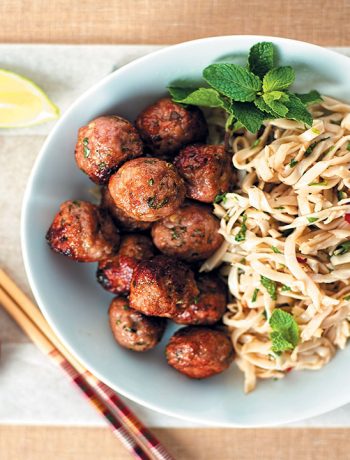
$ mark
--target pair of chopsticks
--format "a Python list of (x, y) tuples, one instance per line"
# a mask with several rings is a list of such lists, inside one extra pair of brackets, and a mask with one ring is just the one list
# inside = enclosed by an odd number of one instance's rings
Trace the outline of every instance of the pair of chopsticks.
[(174, 460), (157, 438), (144, 426), (113, 390), (99, 380), (79, 363), (61, 343), (39, 310), (10, 278), (4, 271), (0, 269), (0, 303), (9, 314), (18, 324), (28, 336), (38, 347), (42, 351), (58, 364), (87, 398), (93, 406), (108, 422), (114, 434), (130, 452), (136, 458), (142, 460)]

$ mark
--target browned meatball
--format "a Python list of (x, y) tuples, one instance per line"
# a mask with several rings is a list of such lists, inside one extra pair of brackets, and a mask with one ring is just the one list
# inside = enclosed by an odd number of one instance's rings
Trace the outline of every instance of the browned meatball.
[(55, 251), (65, 255), (79, 262), (96, 262), (112, 255), (116, 253), (119, 245), (119, 234), (110, 217), (104, 210), (86, 201), (75, 200), (62, 203), (59, 211), (56, 215), (47, 233), (46, 238), (51, 248)]
[(145, 231), (151, 228), (152, 222), (144, 222), (134, 219), (130, 217), (121, 209), (117, 207), (107, 187), (103, 187), (101, 191), (101, 207), (105, 208), (108, 211), (118, 227), (122, 230), (127, 231), (134, 231), (136, 230)]
[(208, 275), (199, 275), (196, 281), (200, 292), (199, 296), (189, 305), (172, 318), (177, 323), (191, 325), (211, 325), (217, 323), (222, 317), (226, 309), (227, 293), (225, 284), (215, 275), (210, 274)]
[(165, 161), (154, 158), (140, 158), (126, 162), (112, 177), (109, 182), (109, 190), (117, 206), (133, 219), (152, 222), (158, 220), (171, 214), (181, 205), (184, 199), (185, 191), (184, 184), (173, 165)]
[(99, 117), (93, 120), (85, 126), (81, 127), (78, 132), (78, 140), (76, 145), (75, 154), (77, 164), (80, 169), (87, 174), (92, 181), (98, 184), (103, 184), (107, 183), (109, 176), (123, 163), (127, 160), (142, 155), (143, 151), (143, 146), (139, 135), (130, 122), (121, 117), (113, 115)]
[(161, 316), (170, 318), (174, 316), (186, 306), (192, 303), (199, 293), (194, 277), (193, 273), (186, 265), (181, 262), (165, 256), (157, 256), (152, 259), (140, 262), (135, 269), (133, 275), (130, 290), (130, 305), (137, 310), (148, 315)]
[(209, 207), (199, 204), (185, 203), (182, 207), (178, 208), (173, 214), (155, 223), (152, 228), (152, 235), (154, 243), (160, 251), (169, 256), (174, 256), (187, 261), (194, 261), (204, 259), (210, 256), (219, 248), (223, 241), (223, 237), (218, 232), (220, 227), (220, 223), (218, 219), (214, 217)]
[(211, 203), (219, 193), (227, 192), (232, 184), (234, 178), (233, 173), (233, 169), (230, 156), (225, 150), (224, 145), (198, 145), (186, 146), (173, 161), (180, 175), (184, 178), (186, 186), (186, 196), (202, 202)]
[(224, 332), (204, 327), (186, 327), (177, 331), (171, 338), (166, 348), (166, 355), (168, 364), (180, 372), (191, 378), (200, 379), (209, 377), (222, 372), (228, 368), (233, 359), (233, 348), (231, 342)]
[(105, 289), (115, 294), (127, 294), (130, 289), (130, 285), (133, 272), (136, 266), (141, 260), (148, 259), (154, 256), (154, 248), (151, 239), (145, 235), (133, 234), (122, 236), (119, 252), (118, 250), (117, 255), (99, 262), (97, 273), (97, 280)]
[(208, 132), (207, 124), (201, 111), (196, 107), (190, 107), (186, 108), (174, 102), (169, 98), (162, 98), (152, 105), (148, 107), (137, 117), (136, 126), (147, 148), (155, 155), (172, 155), (185, 145), (196, 142), (204, 142), (207, 136)]
[(161, 339), (166, 327), (166, 320), (162, 318), (148, 317), (137, 311), (129, 307), (128, 299), (121, 297), (117, 297), (111, 302), (109, 310), (109, 320), (112, 331), (116, 341), (123, 347), (134, 351), (143, 352), (151, 349), (155, 347)]
[(148, 236), (140, 234), (128, 234), (123, 236), (118, 253), (123, 256), (131, 257), (139, 261), (151, 258), (154, 254), (154, 247), (151, 240)]

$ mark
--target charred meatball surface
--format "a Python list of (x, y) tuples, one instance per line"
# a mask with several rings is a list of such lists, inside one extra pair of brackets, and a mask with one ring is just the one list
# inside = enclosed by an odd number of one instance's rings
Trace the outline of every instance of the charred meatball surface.
[(133, 219), (150, 222), (158, 220), (171, 214), (181, 205), (184, 199), (185, 189), (183, 181), (172, 164), (165, 161), (154, 158), (140, 158), (126, 162), (115, 174), (111, 176), (109, 183), (109, 190), (111, 195), (117, 206)]
[(212, 274), (207, 275), (199, 275), (196, 280), (200, 293), (198, 297), (188, 306), (171, 319), (179, 324), (194, 325), (211, 325), (217, 323), (222, 317), (225, 312), (227, 303), (227, 290), (225, 284), (216, 276)]
[(187, 305), (193, 303), (195, 298), (199, 295), (199, 291), (195, 281), (193, 273), (186, 265), (181, 262), (165, 256), (157, 256), (152, 259), (140, 262), (135, 269), (133, 275), (130, 290), (130, 306), (145, 314), (171, 318), (177, 314)]
[(148, 259), (154, 256), (154, 248), (151, 239), (145, 235), (133, 234), (122, 236), (121, 241), (120, 248), (117, 255), (99, 262), (97, 273), (97, 281), (107, 290), (115, 294), (127, 294), (130, 289), (130, 285), (134, 269), (141, 260)]
[(122, 297), (117, 297), (111, 302), (109, 310), (109, 318), (110, 326), (116, 341), (123, 347), (134, 351), (143, 352), (151, 349), (155, 347), (161, 339), (166, 327), (166, 320), (162, 318), (148, 317), (130, 307), (127, 299)]
[(233, 360), (233, 348), (231, 342), (224, 332), (204, 327), (186, 327), (178, 330), (171, 338), (166, 348), (166, 355), (168, 364), (188, 377), (196, 379), (203, 379), (220, 373), (227, 369)]
[(166, 156), (171, 156), (182, 147), (190, 143), (199, 142), (204, 142), (207, 136), (208, 132), (207, 124), (201, 111), (196, 107), (190, 107), (186, 108), (174, 102), (169, 98), (163, 98), (146, 108), (136, 119), (136, 126), (147, 149), (155, 155)]
[(143, 145), (138, 133), (129, 121), (121, 117), (114, 115), (98, 117), (79, 129), (78, 134), (78, 140), (76, 145), (75, 154), (76, 161), (80, 169), (87, 174), (92, 181), (98, 184), (103, 184), (107, 183), (109, 176), (125, 161), (142, 155), (143, 151)]
[(211, 203), (219, 193), (227, 192), (232, 184), (234, 177), (233, 169), (230, 156), (225, 150), (224, 145), (198, 145), (186, 146), (173, 161), (181, 177), (185, 180), (186, 190), (186, 197), (206, 203)]
[(112, 255), (115, 254), (118, 248), (120, 239), (118, 231), (108, 214), (102, 209), (86, 201), (75, 200), (62, 203), (59, 211), (56, 215), (46, 235), (47, 242), (53, 250), (80, 262), (96, 262)]
[(182, 207), (178, 208), (173, 214), (155, 223), (152, 228), (152, 236), (154, 243), (159, 250), (165, 254), (171, 256), (175, 256), (180, 259), (191, 262), (204, 259), (210, 256), (219, 248), (223, 241), (223, 237), (218, 232), (220, 228), (220, 223), (218, 219), (214, 217), (209, 207), (198, 204), (189, 203), (185, 203)]
[(150, 229), (152, 224), (151, 222), (144, 222), (134, 219), (129, 216), (121, 209), (117, 207), (107, 187), (103, 187), (101, 191), (101, 207), (107, 210), (116, 224), (121, 230), (128, 231), (145, 231)]

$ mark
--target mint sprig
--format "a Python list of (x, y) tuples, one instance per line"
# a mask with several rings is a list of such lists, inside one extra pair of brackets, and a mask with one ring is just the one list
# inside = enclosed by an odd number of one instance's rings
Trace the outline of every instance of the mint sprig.
[(272, 344), (272, 351), (278, 354), (284, 351), (293, 350), (297, 345), (299, 341), (299, 329), (297, 323), (292, 315), (280, 309), (275, 309), (272, 314), (269, 321), (272, 331), (270, 337)]
[(306, 106), (323, 100), (316, 89), (304, 94), (291, 93), (289, 89), (295, 79), (295, 72), (291, 66), (276, 66), (276, 51), (274, 45), (270, 42), (259, 42), (250, 49), (247, 66), (245, 67), (229, 63), (211, 64), (203, 70), (203, 77), (208, 87), (184, 87), (172, 85), (168, 88), (173, 100), (179, 103), (207, 107), (224, 109), (229, 114), (226, 128), (231, 130), (244, 127), (253, 133), (257, 132), (265, 120), (280, 118), (285, 118), (298, 121), (309, 127), (312, 125), (312, 117)]

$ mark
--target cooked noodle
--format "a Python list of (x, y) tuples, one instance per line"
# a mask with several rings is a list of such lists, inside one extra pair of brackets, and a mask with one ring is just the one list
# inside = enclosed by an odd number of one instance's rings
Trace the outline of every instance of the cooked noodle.
[[(214, 213), (221, 219), (221, 233), (225, 239), (223, 246), (202, 266), (202, 270), (211, 270), (224, 262), (220, 272), (227, 278), (232, 300), (223, 319), (230, 331), (236, 354), (236, 363), (245, 374), (245, 392), (254, 390), (258, 378), (282, 378), (290, 369), (320, 369), (333, 357), (337, 348), (344, 348), (350, 333), (350, 251), (338, 255), (337, 246), (350, 238), (350, 220), (343, 217), (350, 212), (350, 106), (325, 96), (323, 102), (312, 107), (314, 122), (312, 128), (306, 130), (300, 123), (283, 119), (266, 122), (260, 138), (248, 132), (232, 135), (229, 142), (233, 152), (233, 165), (242, 172), (238, 191), (227, 194), (224, 202), (215, 205)], [(300, 336), (299, 343), (294, 350), (277, 355), (271, 351), (269, 318), (275, 308), (280, 308), (292, 314), (299, 326)], [(277, 283), (277, 299), (273, 300), (261, 283), (261, 275)], [(246, 227), (245, 239), (236, 242), (236, 237), (244, 223)]]

